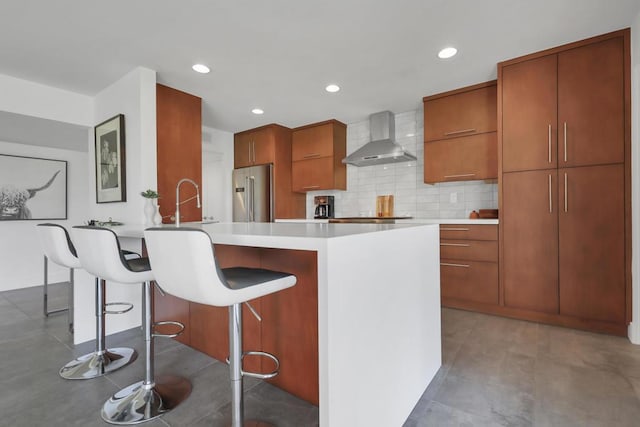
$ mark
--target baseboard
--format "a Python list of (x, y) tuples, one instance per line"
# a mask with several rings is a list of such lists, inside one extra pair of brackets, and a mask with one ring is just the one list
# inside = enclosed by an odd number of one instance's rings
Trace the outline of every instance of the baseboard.
[(640, 323), (638, 322), (631, 322), (628, 326), (628, 337), (631, 343), (638, 345), (640, 345)]

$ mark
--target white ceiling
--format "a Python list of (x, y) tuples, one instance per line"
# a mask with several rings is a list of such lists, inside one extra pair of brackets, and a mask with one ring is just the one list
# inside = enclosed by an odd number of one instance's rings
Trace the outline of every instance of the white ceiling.
[[(0, 73), (90, 95), (94, 95), (139, 65), (157, 71), (158, 82), (203, 98), (203, 124), (232, 132), (274, 122), (292, 127), (332, 118), (348, 123), (359, 121), (380, 110), (407, 111), (419, 107), (424, 96), (496, 78), (496, 62), (629, 26), (640, 11), (640, 0), (335, 0), (314, 1), (294, 0), (115, 0), (105, 1), (69, 0), (3, 0), (0, 4)], [(452, 60), (438, 60), (437, 50), (451, 44), (460, 51)], [(206, 63), (213, 71), (207, 75), (198, 75), (189, 68), (196, 62)], [(323, 91), (328, 83), (338, 83), (343, 89), (335, 95)], [(265, 110), (264, 116), (255, 116), (249, 111), (256, 106)]]

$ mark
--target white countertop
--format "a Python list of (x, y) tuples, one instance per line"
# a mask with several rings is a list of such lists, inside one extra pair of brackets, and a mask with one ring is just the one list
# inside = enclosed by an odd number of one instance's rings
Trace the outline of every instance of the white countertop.
[[(258, 223), (215, 223), (211, 224), (191, 223), (182, 223), (180, 228), (197, 228), (206, 231), (211, 237), (214, 243), (245, 246), (280, 248), (308, 250), (319, 250), (327, 240), (370, 233), (387, 231), (424, 225), (417, 223), (393, 224), (334, 224), (300, 221), (296, 222)], [(145, 226), (140, 224), (117, 226), (112, 228), (119, 237), (142, 238)], [(161, 227), (175, 227), (174, 225), (166, 224)]]
[[(498, 224), (500, 220), (496, 219), (434, 219), (413, 218), (409, 219), (404, 219), (396, 220), (396, 224), (474, 224), (485, 225)], [(275, 223), (328, 223), (328, 219), (276, 219)]]

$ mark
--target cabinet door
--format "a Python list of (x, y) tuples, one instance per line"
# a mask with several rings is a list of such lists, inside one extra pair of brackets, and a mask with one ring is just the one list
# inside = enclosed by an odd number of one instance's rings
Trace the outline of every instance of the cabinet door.
[(623, 39), (619, 37), (562, 52), (558, 57), (558, 89), (559, 167), (617, 163), (624, 162), (624, 64)]
[(502, 67), (502, 127), (503, 131), (502, 158), (504, 172), (557, 168), (557, 55), (551, 55)]
[(625, 241), (624, 218), (624, 165), (608, 165), (559, 169), (561, 209), (559, 215), (560, 236), (559, 243), (560, 289), (560, 313), (584, 318), (621, 323), (625, 322)]
[(505, 306), (551, 313), (558, 313), (558, 221), (557, 170), (541, 170), (539, 171), (517, 172), (503, 174), (503, 205), (501, 216), (503, 243), (503, 281)]
[(472, 180), (497, 178), (497, 140), (495, 132), (431, 142), (425, 142), (424, 147), (424, 183)]
[(272, 129), (267, 128), (253, 133), (253, 164), (257, 165), (264, 164), (273, 163), (275, 158), (275, 136)]
[(238, 168), (250, 166), (252, 163), (252, 133), (241, 133), (234, 136), (234, 168)]
[(292, 162), (292, 190), (298, 192), (303, 192), (330, 189), (334, 189), (333, 161), (333, 157), (323, 157), (323, 158), (304, 160)]
[(293, 161), (332, 156), (334, 143), (333, 138), (333, 123), (328, 123), (323, 125), (315, 126), (297, 130), (292, 133), (292, 159)]
[(485, 87), (430, 100), (424, 101), (424, 123), (425, 141), (430, 141), (458, 137), (462, 135), (469, 135), (477, 133), (492, 132), (496, 131), (496, 116), (497, 112), (496, 85)]

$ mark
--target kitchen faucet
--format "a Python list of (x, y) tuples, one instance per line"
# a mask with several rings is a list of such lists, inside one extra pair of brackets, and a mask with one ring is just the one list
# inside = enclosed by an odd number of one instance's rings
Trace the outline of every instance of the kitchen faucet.
[(195, 186), (196, 192), (196, 198), (197, 208), (201, 208), (199, 189), (198, 184), (194, 181), (188, 178), (184, 178), (177, 182), (176, 189), (176, 204), (175, 219), (175, 223), (176, 227), (180, 227), (180, 204), (188, 201), (194, 199), (192, 197), (180, 203), (180, 185), (184, 182), (189, 182)]

